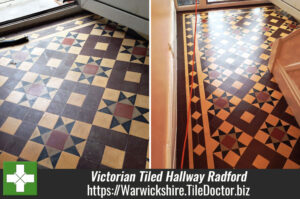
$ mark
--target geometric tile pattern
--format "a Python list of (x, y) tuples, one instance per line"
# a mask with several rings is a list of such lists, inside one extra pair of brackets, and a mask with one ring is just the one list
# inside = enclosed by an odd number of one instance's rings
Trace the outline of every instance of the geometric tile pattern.
[(237, 168), (241, 169), (256, 168), (261, 169), (272, 168), (283, 169), (300, 168), (300, 160), (299, 156), (300, 146), (300, 129), (293, 115), (293, 111), (289, 107), (276, 82), (267, 67), (270, 56), (272, 43), (278, 38), (284, 37), (299, 27), (297, 21), (274, 5), (254, 8), (240, 8), (227, 10), (209, 11), (203, 11), (198, 14), (197, 35), (194, 34), (195, 15), (190, 13), (179, 14), (179, 18), (183, 20), (178, 22), (178, 32), (183, 35), (183, 41), (179, 36), (179, 50), (186, 59), (178, 58), (178, 107), (177, 164), (179, 168), (182, 152), (182, 148), (186, 124), (187, 97), (181, 93), (190, 94), (188, 89), (191, 84), (191, 78), (194, 36), (196, 36), (196, 58), (200, 61), (195, 64), (194, 85), (191, 108), (191, 129), (194, 133), (189, 135), (184, 163), (184, 168)]
[[(27, 34), (31, 41), (26, 44), (0, 50), (0, 169), (3, 161), (37, 161), (40, 168), (57, 169), (89, 169), (128, 168), (139, 169), (148, 168), (149, 164), (148, 148), (149, 144), (149, 77), (148, 54), (148, 42), (132, 30), (99, 16), (83, 14), (68, 19), (49, 23), (46, 28), (36, 28), (32, 30), (25, 30), (19, 34)], [(131, 59), (119, 59), (124, 53)], [(125, 51), (124, 46), (131, 46)]]

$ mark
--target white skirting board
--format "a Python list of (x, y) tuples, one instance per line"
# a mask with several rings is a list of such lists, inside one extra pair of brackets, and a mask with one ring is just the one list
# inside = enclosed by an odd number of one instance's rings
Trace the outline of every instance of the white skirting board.
[(270, 0), (271, 2), (279, 7), (291, 15), (296, 19), (299, 21), (300, 21), (300, 0)]
[[(105, 2), (101, 2), (101, 0), (80, 0), (80, 4), (82, 8), (94, 13), (111, 20), (128, 27), (140, 33), (147, 35), (149, 35), (149, 16), (144, 18), (145, 14), (142, 15), (138, 12), (131, 11), (127, 11), (128, 9), (128, 5), (125, 6), (126, 1), (120, 0), (110, 0), (114, 2), (114, 4), (110, 5)], [(131, 0), (133, 3), (134, 1), (139, 2), (134, 6), (139, 6), (142, 7), (136, 11), (145, 10), (149, 11), (148, 10), (149, 4), (149, 0)]]

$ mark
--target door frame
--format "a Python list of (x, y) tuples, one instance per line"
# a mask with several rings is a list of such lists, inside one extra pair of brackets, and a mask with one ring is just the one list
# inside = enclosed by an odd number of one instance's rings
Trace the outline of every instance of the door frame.
[[(242, 0), (234, 2), (221, 2), (211, 3), (207, 3), (207, 0), (199, 0), (198, 9), (200, 10), (205, 9), (222, 8), (238, 6), (249, 5), (262, 4), (266, 3), (270, 3), (270, 1), (268, 0)], [(177, 0), (173, 0), (175, 1), (176, 10), (179, 11), (191, 11), (195, 9), (195, 7), (194, 5), (178, 6)]]

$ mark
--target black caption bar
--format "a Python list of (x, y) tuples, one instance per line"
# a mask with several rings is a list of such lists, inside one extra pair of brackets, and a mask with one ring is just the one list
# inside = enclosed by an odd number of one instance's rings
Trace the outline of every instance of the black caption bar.
[[(299, 198), (299, 192), (300, 170), (201, 170), (106, 170), (96, 171), (78, 170), (38, 170), (38, 196), (14, 197), (16, 196), (4, 197), (2, 190), (3, 186), (1, 181), (1, 194), (0, 198), (41, 198), (45, 199), (52, 198), (72, 198), (76, 199), (93, 198), (169, 198), (249, 198)], [(3, 172), (0, 170), (1, 178), (3, 178)]]

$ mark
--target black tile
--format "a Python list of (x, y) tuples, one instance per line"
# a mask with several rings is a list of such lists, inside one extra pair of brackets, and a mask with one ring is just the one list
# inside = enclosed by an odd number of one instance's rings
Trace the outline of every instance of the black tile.
[(66, 104), (66, 105), (63, 112), (62, 111), (62, 116), (70, 118), (76, 120), (80, 111), (81, 111), (81, 108), (79, 107), (68, 104)]
[(0, 131), (0, 150), (4, 150), (7, 144), (10, 140), (12, 136), (3, 132)]
[(77, 120), (78, 120), (88, 123), (92, 124), (93, 122), (94, 117), (96, 113), (97, 109), (91, 110), (83, 109), (82, 108), (80, 112), (79, 112)]
[(91, 161), (87, 160), (84, 158), (80, 158), (79, 163), (78, 161), (77, 169), (98, 169), (99, 165), (100, 164), (97, 164)]
[(128, 138), (129, 137), (127, 134), (119, 133), (121, 132), (111, 131), (110, 136), (109, 143), (107, 145), (111, 146), (115, 148), (117, 148), (121, 150), (125, 150), (126, 146), (127, 146)]
[(23, 120), (23, 119), (27, 113), (29, 110), (30, 112), (30, 108), (23, 106), (19, 105), (16, 105), (12, 106), (10, 113), (9, 111), (9, 116), (19, 119)]
[(8, 96), (10, 94), (11, 90), (3, 87), (0, 87), (0, 99), (5, 100)]
[(47, 110), (47, 112), (52, 113), (58, 115), (59, 115), (63, 112), (65, 105), (65, 103), (60, 102), (56, 101), (52, 101), (49, 106)]
[(145, 169), (146, 165), (146, 156), (138, 156), (127, 152), (125, 155), (124, 163), (123, 165), (123, 169)]
[(139, 156), (143, 156), (145, 157), (147, 156), (148, 144), (148, 140), (147, 140), (133, 136), (129, 136), (128, 141), (127, 147), (126, 148), (126, 152)]
[(27, 113), (23, 119), (25, 121), (26, 121), (36, 124), (39, 122), (44, 113), (41, 111), (36, 110), (32, 109), (29, 109)]
[(56, 94), (54, 98), (52, 99), (55, 101), (61, 102), (62, 103), (66, 103), (68, 100), (70, 96), (71, 92), (66, 90), (59, 89)]
[(0, 107), (0, 113), (3, 114), (9, 115), (9, 114), (14, 107), (19, 105), (10, 102), (4, 101)]
[(71, 81), (67, 80), (64, 80), (60, 88), (61, 89), (66, 90), (70, 92), (71, 92), (75, 89), (76, 85), (76, 82)]
[(105, 145), (99, 143), (91, 142), (88, 141), (84, 150), (82, 157), (83, 158), (92, 162), (99, 164), (102, 158), (104, 151)]
[(25, 140), (29, 140), (29, 139), (33, 133), (36, 127), (36, 124), (35, 124), (31, 122), (23, 121), (19, 128), (18, 129), (15, 134), (15, 136), (17, 136)]
[(110, 132), (111, 132), (110, 130), (95, 126), (92, 126), (90, 134), (88, 138), (88, 141), (91, 142), (106, 144), (109, 143), (110, 139)]
[(11, 137), (7, 143), (5, 147), (4, 151), (14, 155), (17, 156), (19, 156), (23, 149), (27, 141), (24, 140), (16, 136), (11, 136)]
[(74, 90), (74, 92), (79, 93), (85, 95), (87, 95), (89, 91), (90, 86), (86, 84), (83, 84), (78, 82)]

